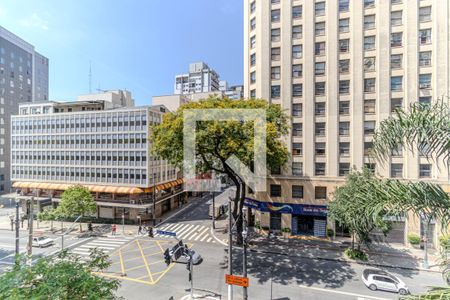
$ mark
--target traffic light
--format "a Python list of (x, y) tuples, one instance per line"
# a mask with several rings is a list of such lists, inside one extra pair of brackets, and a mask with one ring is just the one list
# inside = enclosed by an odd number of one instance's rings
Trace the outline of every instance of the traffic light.
[(169, 263), (173, 262), (171, 261), (171, 257), (169, 251), (169, 249), (166, 249), (164, 253), (164, 259), (167, 266), (171, 264)]

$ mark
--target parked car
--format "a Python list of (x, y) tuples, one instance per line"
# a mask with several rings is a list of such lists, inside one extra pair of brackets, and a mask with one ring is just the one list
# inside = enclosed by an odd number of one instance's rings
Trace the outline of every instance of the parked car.
[(389, 291), (398, 293), (401, 295), (405, 295), (409, 294), (409, 289), (403, 281), (397, 277), (385, 271), (377, 269), (364, 269), (362, 276), (362, 280), (367, 287), (372, 291), (379, 290)]
[[(194, 265), (196, 265), (200, 264), (203, 260), (203, 259), (199, 253), (192, 249), (187, 250), (189, 251), (192, 256), (192, 261)], [(187, 255), (183, 255), (183, 257), (186, 261), (187, 262), (189, 258), (189, 256)]]
[(40, 236), (38, 237), (33, 237), (32, 246), (34, 247), (38, 247), (43, 248), (41, 247), (46, 247), (50, 246), (54, 244), (54, 240), (48, 237), (44, 236)]

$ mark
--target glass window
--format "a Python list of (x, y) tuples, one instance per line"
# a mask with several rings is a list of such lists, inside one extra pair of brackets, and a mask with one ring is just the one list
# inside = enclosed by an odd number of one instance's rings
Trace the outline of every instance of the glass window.
[(364, 0), (364, 8), (371, 8), (375, 7), (375, 0)]
[(316, 43), (315, 44), (315, 55), (321, 55), (319, 56), (325, 55), (325, 44), (326, 46), (325, 42), (318, 42)]
[(345, 12), (349, 11), (349, 0), (339, 0), (339, 12)]
[(375, 45), (376, 41), (375, 36), (366, 36), (368, 37), (364, 37), (364, 50), (373, 50), (375, 49)]
[(339, 72), (342, 73), (348, 73), (349, 71), (350, 64), (350, 60), (348, 59), (344, 59), (346, 60), (339, 60)]
[(339, 32), (342, 33), (349, 32), (349, 18), (344, 18), (346, 19), (340, 19), (339, 22)]
[(254, 49), (256, 45), (256, 36), (252, 36), (250, 39), (250, 45), (251, 49)]
[(255, 12), (256, 8), (256, 1), (252, 1), (254, 2), (251, 2), (250, 7), (250, 11), (251, 13)]
[(271, 32), (271, 41), (274, 42), (279, 42), (280, 40), (280, 28), (275, 28), (277, 29), (272, 29)]
[(391, 57), (390, 62), (392, 70), (393, 69), (401, 69), (402, 67), (403, 55), (401, 54), (392, 54)]
[(371, 93), (375, 92), (376, 84), (376, 79), (374, 78), (366, 78), (368, 79), (364, 79), (364, 92), (367, 93)]
[(431, 89), (431, 74), (420, 74), (419, 77), (419, 88), (422, 89)]
[(320, 123), (315, 123), (315, 135), (319, 137), (322, 136), (322, 137), (326, 135), (326, 130), (325, 126), (326, 124), (322, 122), (318, 122)]
[(424, 97), (419, 97), (419, 103), (425, 105), (430, 105), (431, 103), (431, 96), (422, 96)]
[(293, 162), (292, 165), (292, 175), (296, 175), (299, 176), (303, 175), (303, 164), (300, 162)]
[(292, 198), (300, 198), (300, 199), (304, 197), (303, 186), (297, 185), (292, 185)]
[(398, 109), (402, 109), (403, 105), (403, 99), (401, 98), (394, 98), (392, 99), (391, 100), (391, 112), (395, 112)]
[(339, 152), (340, 156), (342, 156), (346, 157), (350, 156), (350, 143), (348, 142), (342, 142), (340, 143), (339, 144)]
[(256, 18), (252, 18), (250, 21), (250, 29), (253, 30), (256, 28)]
[(293, 45), (292, 48), (292, 53), (293, 59), (301, 59), (302, 57), (302, 45)]
[[(315, 163), (315, 175), (318, 176), (322, 176), (326, 174), (326, 167), (325, 163)], [(317, 193), (316, 196), (317, 198)]]
[(342, 115), (348, 115), (350, 110), (350, 102), (348, 101), (340, 101), (339, 104), (339, 114)]
[(254, 99), (255, 97), (256, 99), (256, 90), (254, 89), (253, 88), (250, 92), (250, 98)]
[(422, 66), (431, 66), (431, 64), (432, 52), (430, 51), (419, 52), (419, 65)]
[(294, 137), (301, 137), (302, 135), (302, 123), (293, 123), (292, 128), (292, 133)]
[(302, 84), (293, 84), (292, 87), (292, 96), (295, 97), (302, 97)]
[(270, 187), (270, 196), (273, 197), (281, 197), (281, 185), (271, 184)]
[(298, 78), (302, 77), (302, 64), (297, 64), (292, 66), (292, 77), (294, 78)]
[(432, 168), (431, 164), (420, 164), (419, 169), (419, 176), (422, 178), (430, 178), (431, 176), (431, 172)]
[(276, 9), (271, 11), (271, 22), (279, 22), (280, 20), (280, 9)]
[(391, 0), (391, 4), (398, 4), (402, 3), (403, 0)]
[(271, 88), (271, 98), (279, 98), (280, 96), (280, 85), (272, 85)]
[(271, 4), (276, 4), (280, 3), (280, 0), (271, 0)]
[(339, 83), (339, 93), (342, 94), (347, 94), (351, 91), (349, 91), (350, 87), (350, 81), (348, 80), (340, 80)]
[(279, 61), (281, 56), (281, 50), (278, 46), (277, 48), (271, 48), (271, 60), (274, 61)]
[(341, 49), (339, 49), (341, 53), (348, 53), (349, 51), (349, 43), (350, 43), (349, 39), (341, 39), (343, 40), (339, 40), (339, 48)]
[(370, 154), (372, 147), (373, 149), (373, 142), (364, 142), (364, 154), (365, 156), (369, 156), (371, 153)]
[(431, 42), (431, 29), (424, 29), (419, 31), (419, 36), (420, 44), (430, 44)]
[(256, 83), (256, 72), (254, 71), (255, 72), (251, 72), (250, 75), (250, 82), (251, 84)]
[(431, 21), (431, 6), (426, 6), (428, 7), (421, 7), (419, 10), (419, 21), (422, 22), (426, 22)]
[(293, 19), (297, 19), (302, 17), (302, 6), (294, 6), (292, 9), (292, 17)]
[(403, 89), (403, 77), (401, 76), (394, 76), (392, 77), (391, 78), (391, 91), (402, 91)]
[(402, 45), (402, 38), (403, 34), (402, 32), (398, 32), (396, 33), (392, 33), (391, 36), (391, 47), (401, 47)]
[(293, 143), (292, 146), (292, 154), (295, 156), (299, 156), (303, 155), (302, 147), (302, 143)]
[(296, 25), (298, 26), (293, 26), (292, 29), (292, 38), (295, 39), (301, 39), (302, 37), (302, 25)]
[(375, 57), (368, 57), (364, 58), (364, 70), (367, 71), (375, 71)]
[(399, 11), (395, 11), (391, 12), (391, 26), (395, 26), (402, 25), (402, 12), (401, 10)]
[(376, 19), (375, 15), (367, 15), (365, 16), (364, 17), (364, 29), (366, 29), (366, 30), (375, 28), (375, 25)]
[(365, 121), (364, 124), (364, 134), (367, 135), (373, 135), (375, 131), (376, 122), (374, 121)]
[(315, 95), (317, 96), (321, 96), (325, 95), (326, 91), (326, 83), (324, 82), (316, 82), (315, 85)]
[(374, 99), (370, 99), (368, 100), (364, 100), (364, 113), (367, 114), (375, 114), (376, 108), (376, 101)]
[(319, 76), (321, 75), (325, 75), (325, 62), (317, 62), (319, 63), (315, 63), (315, 75)]
[(347, 176), (349, 174), (350, 170), (350, 163), (339, 163), (339, 176)]
[(403, 164), (399, 163), (395, 163), (397, 164), (391, 164), (391, 177), (394, 178), (402, 178), (403, 176)]
[(257, 65), (256, 64), (256, 55), (254, 52), (252, 55), (251, 53), (250, 60), (251, 66)]
[(302, 117), (302, 104), (300, 103), (293, 103), (292, 106), (292, 116), (297, 117)]
[(339, 135), (342, 136), (349, 136), (350, 134), (350, 122), (340, 122), (339, 125)]
[(326, 144), (324, 143), (315, 143), (315, 155), (318, 156), (325, 156), (326, 154)]
[(325, 22), (318, 22), (316, 23), (315, 24), (315, 35), (317, 36), (321, 36), (325, 35)]
[(275, 80), (279, 80), (281, 77), (281, 68), (279, 67), (272, 67), (271, 70), (271, 79)]
[(326, 106), (325, 102), (317, 102), (319, 103), (315, 103), (315, 116), (325, 116), (326, 110)]
[(315, 5), (315, 15), (317, 16), (321, 16), (325, 15), (325, 2), (316, 2)]

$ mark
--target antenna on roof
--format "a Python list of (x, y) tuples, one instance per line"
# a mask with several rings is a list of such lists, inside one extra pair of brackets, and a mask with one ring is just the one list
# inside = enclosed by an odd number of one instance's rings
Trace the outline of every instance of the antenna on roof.
[(89, 61), (89, 93), (92, 93), (92, 72), (91, 65), (91, 61)]

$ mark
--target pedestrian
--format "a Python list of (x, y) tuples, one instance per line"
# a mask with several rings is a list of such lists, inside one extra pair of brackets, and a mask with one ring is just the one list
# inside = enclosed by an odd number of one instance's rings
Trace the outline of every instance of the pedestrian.
[(142, 227), (143, 226), (139, 225), (138, 230), (138, 235), (141, 235), (142, 233)]
[(94, 231), (93, 230), (92, 222), (89, 222), (88, 225), (88, 231), (90, 232)]
[(116, 224), (112, 224), (112, 235), (115, 236), (116, 234)]
[(148, 228), (148, 236), (151, 238), (155, 237), (153, 235), (153, 229), (150, 225)]

